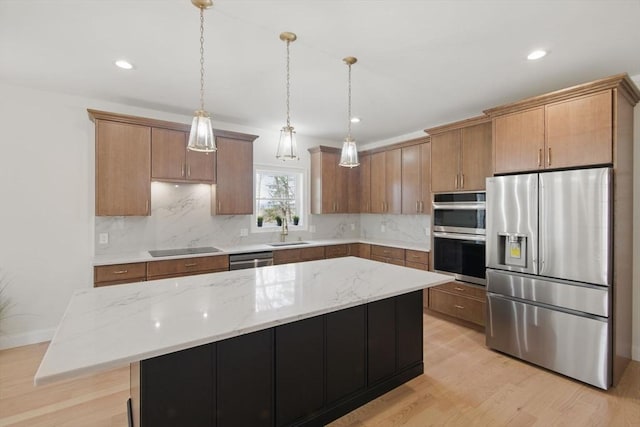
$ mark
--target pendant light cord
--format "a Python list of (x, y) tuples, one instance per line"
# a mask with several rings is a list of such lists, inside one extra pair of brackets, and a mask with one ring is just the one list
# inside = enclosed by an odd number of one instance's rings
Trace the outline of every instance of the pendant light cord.
[(351, 64), (348, 64), (348, 69), (349, 67), (348, 74), (348, 139), (351, 140), (351, 96), (352, 98), (351, 91)]
[(286, 64), (286, 100), (287, 122), (287, 127), (290, 128), (290, 51), (289, 49), (290, 45), (290, 41), (287, 39), (286, 46), (287, 59)]
[(201, 107), (200, 109), (204, 111), (204, 12), (204, 8), (201, 7), (200, 10), (200, 99)]

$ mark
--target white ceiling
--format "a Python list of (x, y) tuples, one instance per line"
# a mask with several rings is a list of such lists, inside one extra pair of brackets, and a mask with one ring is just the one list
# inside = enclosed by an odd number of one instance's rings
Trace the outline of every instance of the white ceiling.
[[(372, 142), (477, 115), (487, 108), (621, 72), (640, 75), (640, 0), (565, 1), (481, 0), (214, 0), (214, 7), (205, 11), (206, 107), (218, 120), (266, 129), (279, 129), (285, 123), (285, 45), (278, 37), (281, 31), (297, 32), (298, 40), (291, 45), (292, 124), (299, 133), (338, 141), (345, 137), (347, 124), (347, 66), (341, 61), (346, 55), (359, 57), (353, 68), (353, 112), (363, 120), (352, 128), (358, 142)], [(199, 105), (199, 11), (186, 0), (0, 0), (0, 81), (97, 98), (175, 113), (190, 115)], [(545, 48), (551, 53), (539, 62), (526, 61), (526, 55), (535, 48)], [(135, 70), (127, 72), (113, 66), (113, 60), (123, 57), (135, 63)]]

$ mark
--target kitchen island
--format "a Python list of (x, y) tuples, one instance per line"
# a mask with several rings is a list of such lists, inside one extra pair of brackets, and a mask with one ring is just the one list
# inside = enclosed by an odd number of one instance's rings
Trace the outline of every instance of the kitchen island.
[(422, 373), (422, 289), (451, 281), (447, 276), (352, 257), (348, 257), (139, 283), (78, 291), (72, 298), (35, 378), (37, 385), (130, 364), (131, 368), (131, 389), (133, 422), (135, 426), (319, 425), (332, 420)]

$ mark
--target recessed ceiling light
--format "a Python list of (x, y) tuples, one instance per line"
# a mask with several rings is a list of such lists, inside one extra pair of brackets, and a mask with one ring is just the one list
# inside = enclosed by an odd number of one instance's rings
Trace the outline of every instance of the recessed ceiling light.
[(362, 120), (360, 118), (356, 117), (352, 117), (351, 119), (351, 123), (358, 123)]
[(129, 70), (133, 69), (133, 64), (123, 59), (122, 59), (115, 61), (115, 65), (123, 69)]
[(528, 60), (536, 60), (541, 58), (547, 55), (547, 52), (544, 50), (534, 50), (536, 51), (532, 51), (527, 57)]

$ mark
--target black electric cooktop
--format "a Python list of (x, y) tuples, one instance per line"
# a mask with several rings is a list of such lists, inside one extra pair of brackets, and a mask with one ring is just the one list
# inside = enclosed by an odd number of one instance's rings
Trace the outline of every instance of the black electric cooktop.
[(212, 247), (195, 247), (193, 248), (181, 248), (175, 249), (155, 250), (151, 250), (147, 252), (153, 257), (157, 257), (176, 256), (181, 255), (200, 254), (220, 252), (220, 250), (216, 248)]

